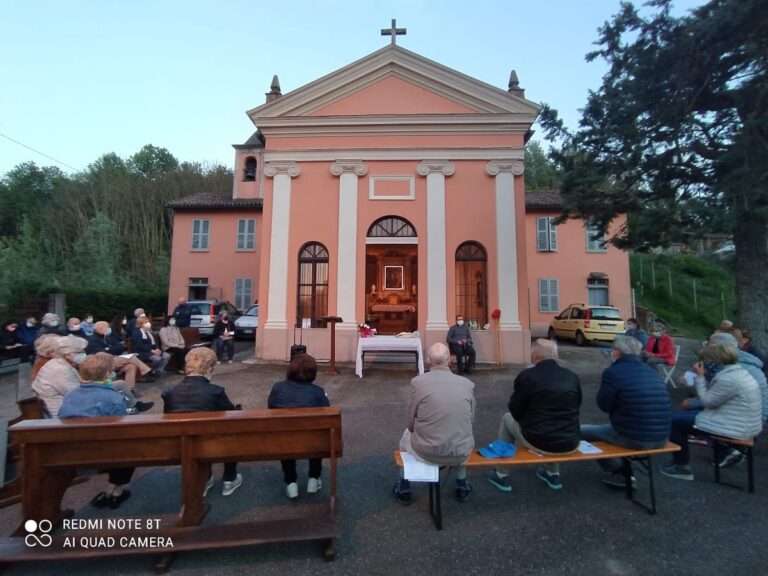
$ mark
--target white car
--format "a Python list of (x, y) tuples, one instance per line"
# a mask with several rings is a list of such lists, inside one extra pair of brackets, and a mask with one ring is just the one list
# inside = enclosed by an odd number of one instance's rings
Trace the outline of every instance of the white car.
[(257, 303), (248, 308), (244, 315), (241, 316), (235, 320), (235, 338), (251, 339), (255, 339), (258, 323), (259, 307)]

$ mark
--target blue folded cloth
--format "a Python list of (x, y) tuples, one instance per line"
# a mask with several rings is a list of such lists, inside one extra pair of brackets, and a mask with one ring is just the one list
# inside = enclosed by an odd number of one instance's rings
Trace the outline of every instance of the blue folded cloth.
[(489, 459), (513, 457), (516, 453), (516, 449), (515, 444), (511, 444), (500, 440), (495, 440), (486, 447), (478, 449), (478, 452), (484, 457)]

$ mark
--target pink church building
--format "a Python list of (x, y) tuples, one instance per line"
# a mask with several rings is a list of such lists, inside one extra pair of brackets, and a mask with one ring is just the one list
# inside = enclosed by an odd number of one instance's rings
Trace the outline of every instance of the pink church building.
[[(326, 360), (330, 353), (330, 331), (321, 317), (341, 316), (336, 332), (336, 359), (346, 362), (355, 359), (359, 323), (371, 323), (380, 333), (419, 332), (425, 346), (443, 340), (456, 315), (461, 313), (473, 327), (479, 362), (527, 363), (532, 332), (543, 335), (554, 313), (573, 302), (611, 303), (629, 311), (629, 270), (627, 254), (592, 240), (582, 222), (571, 221), (555, 227), (551, 219), (559, 214), (559, 195), (551, 192), (525, 194), (524, 146), (540, 106), (526, 99), (514, 76), (507, 91), (488, 85), (393, 44), (283, 96), (276, 77), (264, 104), (247, 112), (257, 130), (247, 142), (235, 146), (235, 177), (231, 196), (200, 194), (172, 202), (174, 227), (168, 309), (181, 296), (227, 300), (242, 310), (258, 299), (260, 311), (256, 356), (267, 360), (287, 360), (296, 328), (303, 328), (303, 340), (312, 356)], [(491, 318), (496, 309), (502, 311), (498, 323)]]

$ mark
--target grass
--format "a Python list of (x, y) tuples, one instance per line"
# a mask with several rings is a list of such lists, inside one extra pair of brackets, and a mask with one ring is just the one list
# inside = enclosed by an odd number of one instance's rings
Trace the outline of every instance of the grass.
[(652, 311), (673, 333), (692, 338), (703, 339), (725, 318), (734, 319), (736, 307), (733, 274), (726, 266), (708, 259), (692, 255), (645, 254), (633, 253), (630, 257), (631, 284), (635, 292), (637, 305)]

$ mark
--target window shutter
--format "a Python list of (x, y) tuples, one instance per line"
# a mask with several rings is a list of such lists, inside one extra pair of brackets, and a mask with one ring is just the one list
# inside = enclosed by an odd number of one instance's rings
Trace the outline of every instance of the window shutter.
[(539, 309), (541, 312), (545, 312), (549, 311), (548, 302), (549, 299), (548, 294), (548, 289), (549, 287), (547, 279), (539, 279)]
[(542, 218), (537, 218), (537, 251), (548, 251), (549, 248), (548, 243), (548, 218)]
[(556, 279), (549, 279), (550, 311), (559, 311), (559, 281)]
[(557, 228), (554, 222), (555, 218), (550, 217), (547, 222), (549, 227), (549, 251), (557, 251)]

